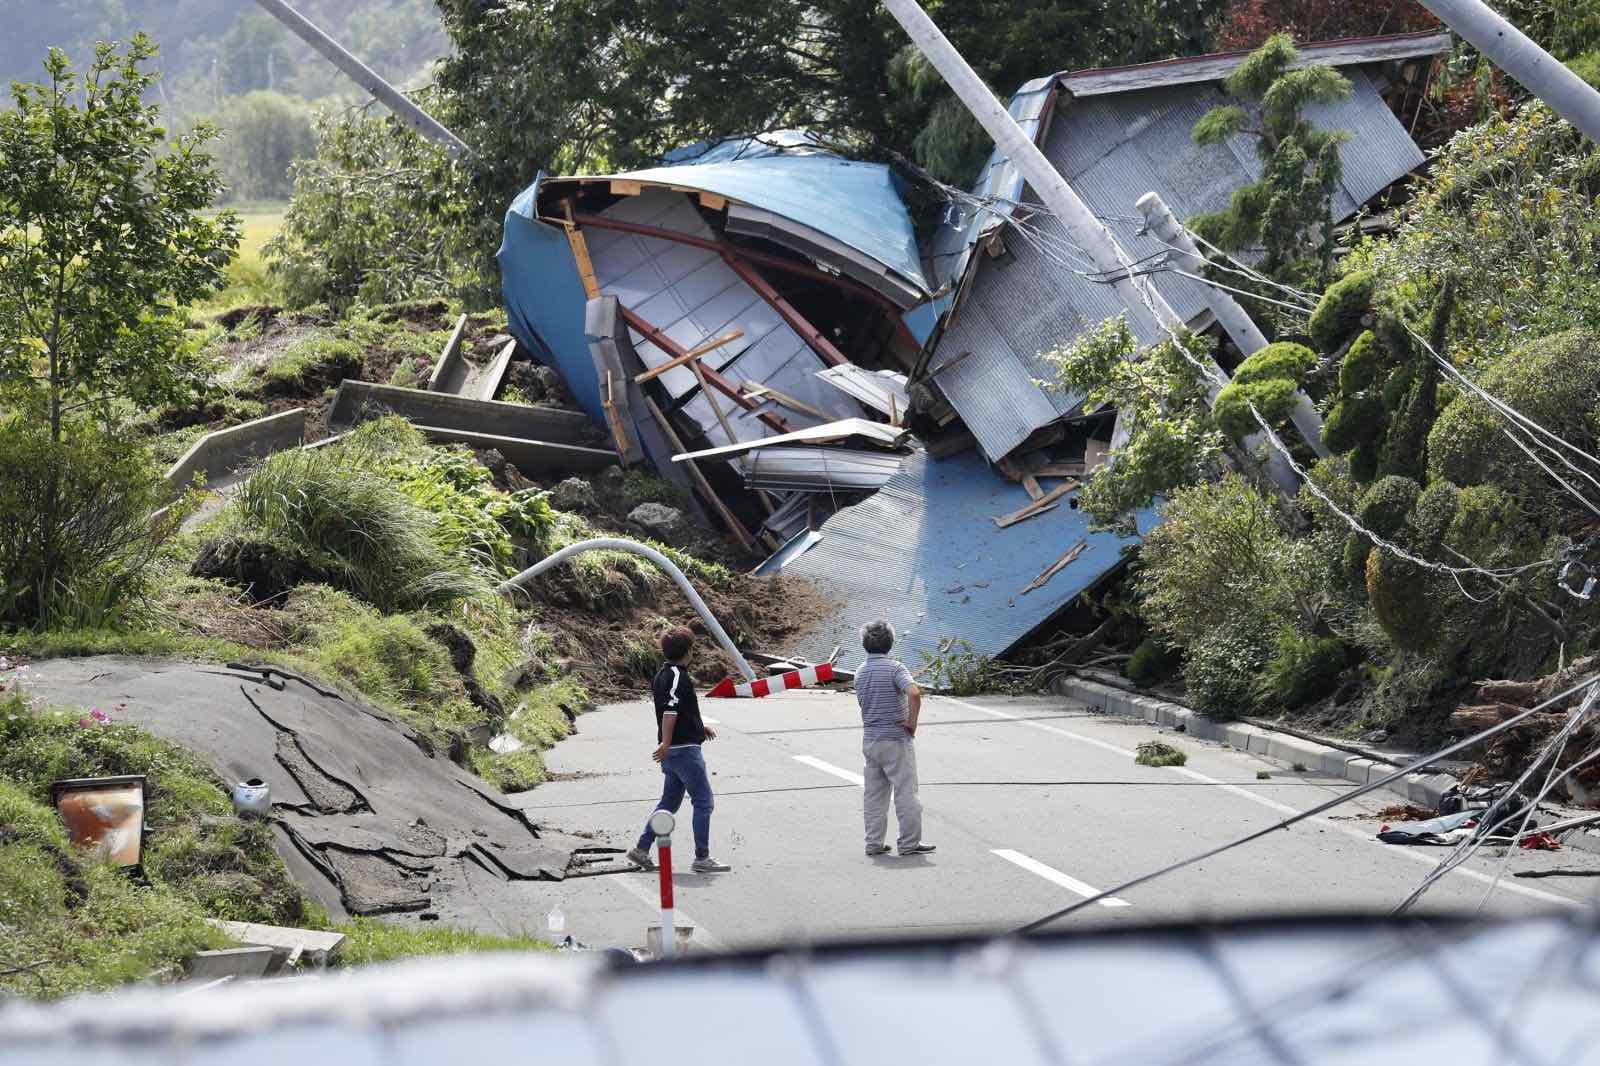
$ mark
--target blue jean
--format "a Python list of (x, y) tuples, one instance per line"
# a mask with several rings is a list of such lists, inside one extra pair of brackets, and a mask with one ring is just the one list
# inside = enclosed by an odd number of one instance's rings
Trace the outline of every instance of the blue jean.
[[(691, 800), (693, 811), (692, 821), (696, 858), (709, 858), (709, 829), (714, 800), (701, 746), (696, 744), (670, 748), (660, 765), (665, 779), (661, 798), (654, 810), (678, 811), (686, 792)], [(641, 850), (647, 850), (656, 839), (647, 822), (636, 846)]]

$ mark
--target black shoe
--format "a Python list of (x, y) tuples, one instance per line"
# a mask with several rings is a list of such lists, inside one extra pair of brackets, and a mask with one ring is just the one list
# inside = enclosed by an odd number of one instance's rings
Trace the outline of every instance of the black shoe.
[(898, 851), (899, 856), (904, 857), (929, 854), (936, 851), (936, 846), (928, 843), (920, 843), (907, 849), (902, 849)]

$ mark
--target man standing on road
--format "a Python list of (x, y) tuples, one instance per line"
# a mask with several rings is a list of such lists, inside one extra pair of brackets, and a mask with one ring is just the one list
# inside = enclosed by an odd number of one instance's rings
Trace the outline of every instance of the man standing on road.
[(923, 697), (906, 666), (888, 656), (896, 636), (889, 622), (878, 620), (862, 628), (863, 647), (868, 657), (855, 673), (855, 689), (863, 721), (865, 855), (875, 857), (887, 854), (891, 848), (884, 842), (887, 826), (887, 809), (892, 794), (899, 830), (897, 849), (900, 856), (922, 855), (934, 852), (935, 846), (921, 840), (922, 807), (918, 798), (914, 739)]
[[(661, 798), (654, 810), (678, 811), (686, 792), (691, 800), (695, 858), (690, 868), (697, 873), (725, 872), (732, 868), (712, 858), (709, 849), (709, 829), (714, 800), (702, 751), (702, 742), (715, 738), (715, 731), (703, 723), (687, 663), (694, 636), (686, 627), (676, 627), (662, 636), (660, 645), (665, 662), (652, 680), (658, 744), (651, 758), (660, 766), (665, 779)], [(646, 870), (655, 866), (649, 851), (656, 837), (647, 824), (635, 847), (626, 853), (629, 860)]]

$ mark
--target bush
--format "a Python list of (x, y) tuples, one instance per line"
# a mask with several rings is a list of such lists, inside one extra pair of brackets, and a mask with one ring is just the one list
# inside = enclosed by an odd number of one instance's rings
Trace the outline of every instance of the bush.
[(1310, 319), (1309, 334), (1320, 351), (1332, 354), (1362, 323), (1362, 319), (1370, 311), (1377, 281), (1372, 273), (1358, 270), (1329, 286)]
[(1433, 574), (1388, 552), (1375, 550), (1369, 554), (1366, 564), (1366, 584), (1368, 599), (1376, 618), (1396, 648), (1409, 651), (1425, 651), (1436, 644), (1440, 636), (1438, 624), (1441, 601)]
[(1179, 652), (1167, 644), (1154, 638), (1147, 638), (1136, 649), (1124, 667), (1124, 675), (1138, 686), (1147, 688), (1169, 679), (1176, 674), (1181, 665), (1181, 656)]
[(1212, 412), (1219, 428), (1235, 442), (1242, 442), (1252, 434), (1259, 431), (1260, 425), (1251, 409), (1252, 405), (1269, 425), (1275, 426), (1289, 418), (1297, 405), (1297, 380), (1279, 378), (1242, 384), (1235, 381), (1221, 389)]
[(47, 421), (19, 414), (0, 417), (0, 536), (0, 623), (27, 626), (104, 626), (116, 624), (142, 591), (148, 570), (162, 541), (175, 530), (182, 511), (176, 508), (157, 518), (151, 515), (171, 498), (166, 482), (141, 443), (119, 433), (107, 433), (83, 423), (67, 424), (60, 442), (52, 442)]
[(1224, 721), (1252, 713), (1258, 708), (1261, 675), (1272, 655), (1271, 641), (1259, 626), (1244, 625), (1214, 631), (1188, 648), (1185, 675), (1186, 692), (1195, 710), (1214, 720)]
[(394, 482), (382, 473), (373, 455), (360, 447), (333, 447), (283, 452), (268, 458), (240, 488), (225, 512), (225, 525), (233, 532), (263, 538), (305, 559), (307, 567), (387, 613), (427, 606), (442, 606), (484, 591), (487, 585), (465, 556), (454, 554), (444, 546), (440, 520), (396, 490)]
[(1339, 378), (1340, 390), (1346, 396), (1351, 396), (1372, 386), (1380, 373), (1386, 354), (1373, 331), (1367, 329), (1354, 342), (1341, 364)]
[[(1579, 448), (1593, 453), (1600, 442), (1600, 414), (1596, 402), (1600, 394), (1600, 334), (1575, 330), (1547, 337), (1522, 345), (1481, 377), (1480, 387)], [(1449, 403), (1432, 427), (1427, 443), (1430, 477), (1465, 487), (1493, 483), (1517, 498), (1547, 526), (1559, 524), (1562, 516), (1581, 507), (1549, 479), (1531, 459), (1507, 441), (1502, 431), (1506, 420), (1473, 395), (1461, 394)]]
[(1386, 415), (1384, 408), (1378, 399), (1365, 393), (1345, 396), (1333, 407), (1324, 423), (1323, 440), (1331, 452), (1345, 453), (1371, 443), (1382, 431)]
[(1144, 563), (1135, 581), (1143, 599), (1143, 613), (1157, 634), (1171, 643), (1191, 649), (1215, 631), (1232, 629), (1251, 620), (1270, 619), (1276, 624), (1290, 620), (1296, 612), (1293, 587), (1296, 569), (1291, 543), (1280, 528), (1273, 504), (1235, 473), (1220, 481), (1180, 490), (1168, 503), (1165, 520), (1146, 537), (1140, 554)]
[(1317, 362), (1316, 354), (1303, 345), (1291, 342), (1276, 342), (1266, 346), (1244, 360), (1232, 376), (1232, 381), (1240, 385), (1281, 379), (1299, 381)]
[(1188, 755), (1180, 749), (1160, 741), (1153, 740), (1140, 743), (1136, 748), (1135, 761), (1138, 765), (1160, 768), (1186, 765)]
[(1305, 637), (1288, 627), (1280, 632), (1276, 651), (1265, 667), (1264, 681), (1266, 689), (1285, 709), (1295, 710), (1332, 692), (1348, 660), (1347, 649), (1341, 641), (1330, 637)]
[(1375, 482), (1362, 497), (1357, 514), (1358, 519), (1364, 527), (1384, 538), (1393, 537), (1406, 527), (1409, 517), (1421, 494), (1420, 485), (1408, 478), (1392, 475)]

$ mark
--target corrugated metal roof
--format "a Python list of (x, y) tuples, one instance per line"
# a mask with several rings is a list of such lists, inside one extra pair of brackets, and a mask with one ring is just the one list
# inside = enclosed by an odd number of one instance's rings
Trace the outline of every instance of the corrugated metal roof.
[(757, 139), (745, 138), (721, 142), (713, 147), (691, 146), (671, 152), (665, 165), (619, 174), (560, 180), (627, 180), (706, 191), (765, 210), (834, 239), (888, 267), (922, 291), (930, 292), (911, 220), (899, 193), (893, 173), (886, 165), (847, 160), (826, 150), (801, 132), (781, 131)]
[[(974, 453), (936, 461), (919, 451), (906, 459), (895, 476), (867, 500), (839, 511), (822, 526), (820, 541), (782, 567), (782, 573), (810, 578), (824, 595), (844, 604), (819, 629), (796, 642), (795, 653), (819, 661), (837, 645), (844, 648), (840, 664), (851, 668), (863, 659), (857, 629), (875, 618), (887, 618), (899, 633), (895, 654), (915, 667), (951, 638), (965, 639), (976, 652), (998, 656), (1033, 631), (1120, 561), (1123, 549), (1136, 541), (1109, 533), (1088, 533), (1085, 517), (1067, 505), (1000, 530), (991, 519), (1027, 505), (1030, 496), (1018, 485), (1001, 479)], [(1085, 553), (1037, 590), (1024, 596), (1021, 590), (1080, 539), (1088, 540)], [(1148, 511), (1139, 516), (1140, 531), (1148, 531), (1156, 517)]]
[[(1068, 344), (1080, 331), (1124, 310), (1112, 287), (1079, 276), (1020, 239), (1010, 237), (1005, 258), (980, 261), (968, 298), (952, 315), (933, 360), (935, 366), (970, 350), (972, 354), (935, 379), (990, 459), (1002, 458), (1035, 431), (1074, 409), (1079, 398), (1037, 384), (1052, 377), (1039, 352)], [(1134, 217), (1134, 202), (1146, 192), (1156, 190), (1181, 219), (1225, 207), (1234, 190), (1258, 178), (1262, 165), (1250, 138), (1241, 136), (1224, 145), (1202, 146), (1193, 143), (1192, 127), (1211, 107), (1229, 101), (1216, 85), (1186, 85), (1060, 102), (1044, 146), (1045, 153), (1095, 213), (1112, 219)], [(1345, 172), (1332, 206), (1340, 219), (1422, 162), (1423, 156), (1363, 70), (1344, 69), (1354, 89), (1348, 99), (1309, 110), (1308, 117), (1323, 128), (1349, 129), (1354, 135), (1339, 149)], [(1191, 323), (1207, 311), (1203, 285), (1168, 274), (1153, 279), (1179, 316)], [(1163, 251), (1161, 242), (1137, 234), (1138, 225), (1113, 221), (1111, 229), (1133, 262)], [(1033, 222), (1060, 243), (1067, 241), (1064, 227), (1052, 217), (1039, 216)]]
[[(857, 416), (863, 411), (847, 397), (818, 383), (814, 375), (826, 365), (781, 316), (713, 251), (658, 238), (590, 227), (583, 231), (601, 293), (612, 296), (687, 350), (731, 329), (743, 330), (742, 337), (702, 357), (703, 365), (719, 370), (736, 382), (766, 383), (836, 417)], [(605, 216), (710, 239), (715, 236), (686, 195), (666, 189), (648, 188), (635, 196), (624, 197), (603, 212)], [(688, 367), (676, 367), (658, 378), (674, 400), (687, 400), (680, 409), (716, 443), (730, 443), (708, 399), (698, 393), (698, 382)], [(770, 432), (758, 419), (723, 396), (716, 399), (740, 439), (761, 438)], [(629, 331), (637, 353), (647, 367), (670, 362), (671, 356), (636, 331)], [(782, 409), (780, 413), (794, 425), (818, 421), (802, 413)]]
[(739, 461), (748, 487), (783, 492), (873, 491), (879, 488), (893, 476), (906, 458), (902, 455), (835, 447), (797, 447), (788, 446), (762, 449)]
[(816, 372), (816, 376), (857, 401), (882, 413), (903, 416), (909, 411), (909, 398), (906, 375), (892, 370), (869, 371), (854, 364), (842, 364)]

